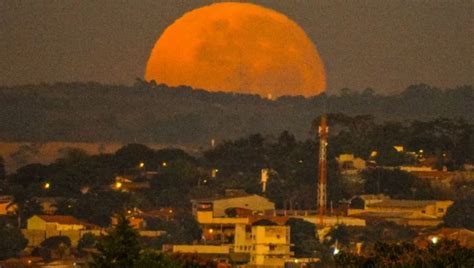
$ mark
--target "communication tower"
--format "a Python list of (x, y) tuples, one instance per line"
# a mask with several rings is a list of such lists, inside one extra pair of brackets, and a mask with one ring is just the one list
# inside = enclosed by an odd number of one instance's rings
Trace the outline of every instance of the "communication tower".
[(322, 226), (324, 223), (324, 216), (326, 212), (327, 204), (327, 155), (328, 135), (328, 131), (327, 118), (326, 114), (321, 115), (321, 120), (319, 128), (319, 135), (320, 139), (319, 146), (319, 173), (318, 194), (318, 198), (317, 202), (319, 211), (319, 222)]

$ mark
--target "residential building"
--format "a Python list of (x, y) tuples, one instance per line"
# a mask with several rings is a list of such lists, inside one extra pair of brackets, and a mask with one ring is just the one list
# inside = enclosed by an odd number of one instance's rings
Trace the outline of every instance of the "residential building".
[(197, 221), (201, 225), (203, 232), (203, 238), (207, 241), (219, 241), (223, 243), (227, 241), (231, 241), (234, 234), (236, 224), (250, 224), (252, 216), (257, 215), (263, 215), (269, 211), (274, 211), (275, 207), (274, 203), (261, 196), (248, 194), (240, 190), (226, 190), (225, 196), (204, 199), (192, 200), (193, 208), (193, 213)]
[(435, 226), (442, 223), (442, 219), (446, 213), (448, 208), (454, 203), (450, 200), (405, 200), (391, 199), (382, 195), (377, 196), (357, 196), (352, 199), (348, 212), (349, 216), (365, 218), (366, 220), (375, 219), (381, 219), (395, 222), (402, 225), (419, 226)]
[(28, 240), (28, 246), (36, 246), (46, 239), (53, 236), (66, 236), (70, 238), (72, 245), (76, 245), (82, 235), (89, 232), (98, 235), (104, 231), (94, 225), (85, 222), (71, 216), (61, 215), (34, 215), (27, 220), (27, 228), (22, 230), (23, 233)]
[(342, 154), (335, 158), (343, 175), (354, 175), (365, 169), (367, 167), (366, 162), (365, 160), (354, 156), (353, 154)]
[(84, 222), (79, 220), (72, 216), (62, 215), (35, 215), (27, 220), (27, 229), (30, 230), (58, 231), (81, 230), (86, 229), (87, 224)]
[(254, 226), (237, 225), (236, 227), (234, 247), (234, 252), (239, 253), (248, 253), (250, 257), (249, 265), (252, 267), (283, 267), (285, 263), (293, 254), (290, 249), (290, 227), (283, 225), (252, 225)]
[(250, 210), (255, 213), (263, 213), (266, 211), (275, 209), (274, 203), (270, 201), (266, 198), (258, 195), (246, 193), (240, 190), (228, 189), (224, 196), (210, 198), (198, 199), (192, 200), (193, 210), (193, 214), (196, 215), (201, 211), (212, 211), (212, 216), (216, 218), (219, 217), (227, 217), (226, 209), (235, 208), (241, 208), (245, 209)]
[(215, 245), (173, 245), (172, 250), (174, 252), (203, 255), (230, 259), (234, 263), (238, 263), (244, 265), (240, 267), (264, 267), (268, 268), (277, 267), (283, 267), (293, 254), (290, 249), (290, 227), (267, 221), (271, 225), (260, 225), (259, 221), (255, 221), (254, 225), (246, 224), (235, 224), (235, 235), (233, 243), (227, 243)]

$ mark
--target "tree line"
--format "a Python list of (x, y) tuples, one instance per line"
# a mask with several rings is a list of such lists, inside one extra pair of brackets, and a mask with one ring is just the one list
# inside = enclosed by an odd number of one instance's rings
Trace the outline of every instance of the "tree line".
[(322, 94), (307, 98), (300, 96), (282, 96), (275, 100), (270, 100), (254, 95), (213, 92), (183, 86), (173, 87), (139, 80), (132, 86), (109, 85), (96, 83), (66, 83), (27, 85), (10, 87), (0, 87), (0, 106), (3, 110), (0, 114), (0, 139), (6, 141), (46, 142), (51, 141), (147, 143), (180, 144), (199, 146), (208, 145), (211, 139), (219, 140), (234, 139), (254, 133), (277, 135), (287, 129), (299, 139), (307, 139), (312, 128), (310, 121), (321, 112), (336, 113), (343, 113), (351, 116), (371, 114), (379, 121), (394, 120), (416, 120), (427, 121), (438, 117), (461, 118), (470, 123), (474, 122), (474, 116), (470, 109), (474, 100), (474, 91), (470, 85), (462, 86), (451, 89), (442, 89), (422, 84), (410, 86), (401, 92), (390, 95), (377, 94), (375, 90), (369, 88), (361, 91), (344, 88), (337, 94), (332, 95)]

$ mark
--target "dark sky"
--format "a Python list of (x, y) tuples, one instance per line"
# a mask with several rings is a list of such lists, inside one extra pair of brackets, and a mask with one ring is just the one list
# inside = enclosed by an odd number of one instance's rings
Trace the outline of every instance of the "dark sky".
[[(369, 86), (380, 92), (399, 91), (413, 83), (425, 83), (441, 87), (450, 87), (473, 83), (474, 27), (473, 11), (474, 1), (418, 0), (402, 1), (398, 0), (346, 1), (325, 0), (309, 1), (253, 1), (258, 4), (271, 8), (288, 16), (303, 28), (316, 45), (325, 64), (327, 72), (328, 89), (333, 92), (344, 87), (360, 90)], [(132, 84), (136, 77), (143, 77), (147, 59), (154, 44), (164, 29), (185, 12), (212, 2), (210, 1), (182, 0), (149, 0), (131, 1), (103, 0), (75, 1), (45, 0), (15, 1), (0, 1), (0, 85), (12, 85), (30, 83), (66, 81), (91, 81), (120, 84)]]

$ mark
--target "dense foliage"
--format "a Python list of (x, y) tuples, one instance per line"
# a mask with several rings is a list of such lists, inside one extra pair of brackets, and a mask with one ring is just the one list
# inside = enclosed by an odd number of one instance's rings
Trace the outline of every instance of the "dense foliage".
[(316, 257), (314, 253), (322, 251), (321, 250), (322, 245), (320, 245), (317, 234), (315, 225), (309, 222), (302, 219), (292, 218), (286, 222), (286, 225), (290, 226), (290, 240), (294, 246), (293, 245), (292, 250), (296, 257), (309, 257), (307, 256)]
[(322, 95), (306, 98), (299, 96), (283, 96), (274, 101), (265, 99), (259, 96), (227, 93), (211, 93), (204, 90), (194, 90), (188, 87), (172, 87), (139, 81), (133, 86), (105, 85), (94, 83), (65, 83), (30, 85), (11, 87), (0, 87), (0, 106), (2, 110), (0, 121), (9, 123), (0, 125), (0, 140), (40, 142), (55, 140), (60, 141), (78, 141), (101, 142), (112, 141), (131, 142), (206, 145), (213, 138), (218, 140), (231, 139), (252, 133), (277, 134), (287, 129), (303, 140), (311, 128), (310, 121), (325, 109), (331, 113), (344, 113), (350, 115), (371, 114), (382, 120), (428, 120), (443, 116), (451, 118), (464, 117), (467, 122), (474, 122), (474, 117), (470, 108), (474, 102), (474, 92), (471, 86), (461, 86), (454, 89), (441, 89), (422, 84), (410, 86), (401, 93), (388, 96), (379, 95), (372, 89), (366, 89), (361, 92), (343, 88), (339, 95)]
[(335, 256), (335, 261), (338, 267), (471, 267), (474, 263), (474, 250), (463, 247), (461, 247), (457, 241), (443, 240), (435, 244), (430, 244), (427, 249), (422, 249), (411, 243), (406, 242), (398, 243), (393, 243), (377, 242), (372, 251), (365, 255), (357, 255), (343, 251)]
[(22, 249), (23, 251), (27, 245), (28, 241), (23, 235), (19, 229), (0, 223), (0, 260), (4, 260), (12, 257), (16, 257)]
[(453, 205), (449, 207), (446, 214), (444, 218), (444, 222), (447, 227), (458, 228), (466, 228), (474, 231), (474, 196), (469, 196), (468, 198), (464, 199), (457, 200)]
[(39, 254), (43, 259), (48, 261), (52, 259), (59, 258), (64, 258), (70, 255), (71, 243), (71, 239), (67, 236), (51, 236), (41, 242), (39, 248), (36, 248)]

